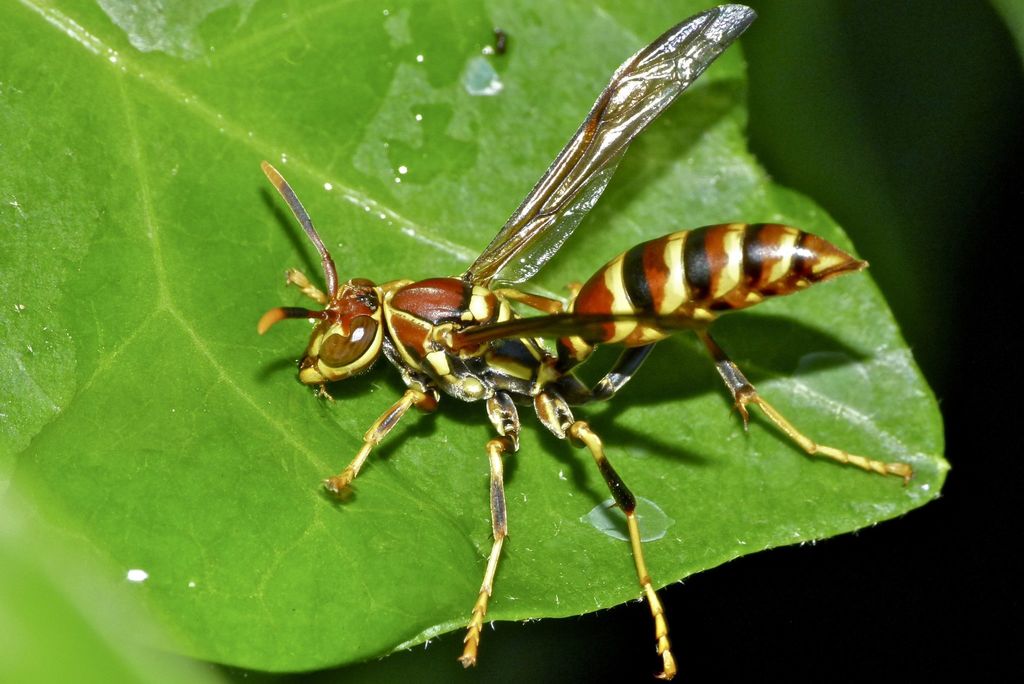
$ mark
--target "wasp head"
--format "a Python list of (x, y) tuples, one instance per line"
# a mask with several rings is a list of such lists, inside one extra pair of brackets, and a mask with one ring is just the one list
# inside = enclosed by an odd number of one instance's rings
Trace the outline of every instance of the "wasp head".
[(379, 296), (377, 291), (369, 281), (352, 280), (343, 287), (337, 301), (325, 310), (326, 317), (317, 324), (312, 333), (305, 357), (300, 364), (299, 378), (301, 382), (312, 385), (344, 379), (369, 369), (381, 353), (383, 333)]
[(303, 207), (286, 181), (269, 163), (263, 162), (262, 169), (287, 203), (320, 254), (328, 291), (325, 295), (297, 272), (289, 271), (288, 282), (298, 285), (306, 294), (326, 306), (322, 311), (293, 307), (277, 307), (266, 312), (259, 321), (257, 329), (261, 335), (277, 322), (289, 318), (303, 318), (318, 321), (312, 333), (305, 355), (299, 366), (299, 380), (306, 384), (317, 385), (346, 378), (369, 369), (381, 353), (383, 337), (380, 290), (369, 280), (353, 279), (339, 287), (335, 264)]

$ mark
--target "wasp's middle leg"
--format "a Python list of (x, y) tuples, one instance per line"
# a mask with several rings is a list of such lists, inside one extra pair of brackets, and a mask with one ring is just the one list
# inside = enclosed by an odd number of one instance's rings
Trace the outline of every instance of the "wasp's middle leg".
[(653, 586), (643, 555), (639, 527), (635, 511), (636, 507), (635, 498), (606, 457), (601, 440), (586, 422), (575, 420), (566, 401), (554, 391), (546, 390), (535, 397), (535, 408), (542, 423), (554, 434), (560, 438), (568, 438), (573, 445), (586, 447), (593, 457), (617, 505), (626, 516), (631, 547), (639, 582), (648, 602), (655, 625), (657, 651), (663, 660), (663, 671), (657, 677), (670, 680), (676, 673), (676, 666), (668, 634), (668, 627), (663, 608)]
[(486, 446), (490, 469), (490, 501), (493, 541), (479, 595), (472, 611), (471, 617), (464, 640), (464, 650), (459, 659), (464, 667), (475, 666), (484, 620), (486, 615), (489, 599), (493, 592), (494, 580), (504, 541), (508, 534), (507, 515), (504, 490), (502, 457), (505, 453), (517, 451), (520, 424), (517, 410), (509, 395), (499, 391), (487, 401), (488, 415), (500, 437), (489, 441)]

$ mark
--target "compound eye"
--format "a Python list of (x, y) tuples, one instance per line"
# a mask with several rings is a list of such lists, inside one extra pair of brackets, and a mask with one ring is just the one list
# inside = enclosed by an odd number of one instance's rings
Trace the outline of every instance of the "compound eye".
[(353, 319), (352, 330), (348, 337), (338, 333), (331, 334), (321, 343), (318, 355), (320, 361), (332, 368), (342, 368), (356, 362), (372, 348), (377, 337), (378, 323), (370, 317), (360, 316)]

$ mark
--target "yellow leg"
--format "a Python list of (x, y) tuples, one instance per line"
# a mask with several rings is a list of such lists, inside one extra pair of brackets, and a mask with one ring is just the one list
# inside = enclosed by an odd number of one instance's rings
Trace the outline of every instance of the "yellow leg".
[(591, 453), (609, 488), (617, 504), (626, 515), (631, 546), (639, 582), (648, 602), (654, 622), (658, 654), (663, 658), (663, 671), (656, 676), (661, 679), (672, 679), (677, 671), (668, 634), (668, 627), (663, 608), (655, 591), (644, 560), (638, 523), (635, 514), (635, 500), (633, 496), (606, 458), (601, 441), (585, 421), (577, 421), (570, 426), (567, 432), (574, 442), (586, 446)]
[(564, 309), (562, 302), (554, 299), (530, 293), (525, 292), (512, 288), (502, 288), (494, 291), (496, 294), (509, 300), (519, 302), (539, 311), (550, 314), (554, 314), (563, 313)]
[(867, 471), (883, 475), (894, 475), (902, 478), (906, 485), (914, 473), (910, 465), (898, 462), (887, 462), (855, 454), (830, 446), (819, 444), (801, 432), (777, 410), (761, 397), (739, 369), (728, 357), (706, 330), (696, 332), (709, 350), (715, 362), (720, 375), (732, 394), (746, 426), (749, 416), (746, 406), (752, 404), (758, 406), (771, 421), (802, 449), (809, 455), (826, 457), (838, 462), (855, 466)]
[(467, 668), (476, 664), (478, 649), (489, 600), (493, 592), (494, 580), (504, 540), (507, 535), (507, 518), (503, 480), (503, 468), (502, 455), (513, 447), (510, 440), (505, 436), (488, 442), (486, 447), (490, 466), (490, 498), (492, 521), (493, 542), (480, 592), (472, 611), (471, 617), (464, 640), (464, 650), (459, 659), (463, 666)]
[(339, 494), (352, 483), (375, 446), (379, 444), (413, 405), (424, 411), (433, 411), (437, 402), (436, 396), (417, 389), (408, 389), (398, 401), (376, 420), (372, 427), (365, 433), (363, 444), (353, 461), (339, 474), (324, 480), (323, 484), (325, 488), (335, 494)]
[(663, 608), (651, 582), (644, 559), (641, 547), (641, 536), (634, 510), (626, 514), (632, 550), (639, 581), (648, 600), (654, 622), (658, 653), (663, 657), (663, 672), (656, 677), (667, 680), (672, 679), (676, 673), (676, 667), (668, 635), (668, 627)]
[(288, 269), (286, 272), (286, 283), (297, 286), (303, 294), (323, 305), (328, 304), (329, 300), (328, 296), (311, 283), (307, 277), (301, 272), (295, 269)]
[(746, 404), (753, 404), (759, 407), (769, 419), (802, 449), (809, 455), (829, 458), (840, 463), (852, 465), (867, 471), (883, 475), (893, 475), (903, 478), (904, 484), (908, 484), (913, 474), (912, 466), (898, 462), (886, 462), (860, 455), (850, 453), (844, 450), (825, 445), (819, 444), (799, 431), (777, 410), (757, 394), (754, 388), (750, 387), (748, 392), (740, 392), (736, 398), (738, 408), (746, 417)]

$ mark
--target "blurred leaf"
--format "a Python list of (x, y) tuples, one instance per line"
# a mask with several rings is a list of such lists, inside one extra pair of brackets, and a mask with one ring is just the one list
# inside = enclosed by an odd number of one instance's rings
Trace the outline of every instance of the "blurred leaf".
[(56, 544), (30, 520), (8, 499), (0, 508), (0, 633), (0, 673), (5, 681), (42, 683), (51, 682), (184, 682), (197, 683), (218, 681), (212, 672), (192, 662), (152, 649), (141, 647), (133, 640), (144, 630), (151, 640), (166, 646), (152, 627), (130, 609), (129, 580), (122, 580), (118, 588), (97, 579), (96, 572), (66, 545)]
[(992, 4), (1002, 17), (1016, 42), (1018, 54), (1024, 55), (1024, 4), (1016, 0), (992, 0)]
[[(396, 372), (384, 366), (333, 390), (338, 402), (322, 402), (295, 381), (292, 362), (302, 351), (307, 331), (297, 322), (258, 339), (254, 323), (266, 307), (302, 299), (281, 286), (288, 265), (316, 274), (317, 259), (258, 172), (261, 157), (275, 162), (296, 188), (336, 257), (342, 277), (413, 278), (460, 273), (491, 237), (575, 128), (614, 68), (635, 49), (703, 5), (622, 3), (611, 9), (527, 3), (516, 9), (474, 3), (304, 4), (193, 2), (177, 13), (155, 14), (152, 5), (104, 0), (100, 6), (26, 0), (0, 9), (0, 41), (23, 46), (6, 59), (0, 79), (0, 121), (3, 252), (0, 468), (55, 527), (87, 539), (108, 568), (146, 570), (139, 597), (196, 656), (263, 670), (297, 670), (365, 659), (464, 625), (478, 589), (490, 540), (483, 445), (491, 433), (481, 406), (444, 401), (437, 417), (408, 419), (365, 468), (352, 501), (336, 504), (319, 491), (319, 480), (347, 464), (367, 427), (402, 391)], [(938, 409), (870, 276), (857, 275), (722, 321), (718, 336), (768, 398), (814, 436), (853, 451), (914, 464), (912, 486), (806, 458), (759, 419), (745, 435), (711, 366), (688, 336), (661, 345), (638, 378), (611, 404), (584, 413), (606, 440), (610, 458), (636, 493), (665, 513), (663, 537), (644, 546), (656, 583), (662, 585), (752, 551), (841, 533), (900, 514), (937, 496), (946, 470)], [(812, 202), (772, 185), (744, 149), (743, 60), (734, 48), (632, 148), (600, 205), (533, 285), (558, 292), (631, 244), (672, 230), (731, 220), (785, 221), (850, 246), (834, 223)], [(638, 597), (628, 545), (590, 525), (587, 515), (609, 495), (587, 456), (546, 435), (525, 412), (522, 449), (506, 466), (511, 534), (489, 617), (500, 620), (578, 614)], [(487, 57), (503, 87), (487, 97), (465, 83), (497, 25), (511, 36), (507, 54)], [(614, 356), (613, 349), (590, 364), (592, 377)]]

